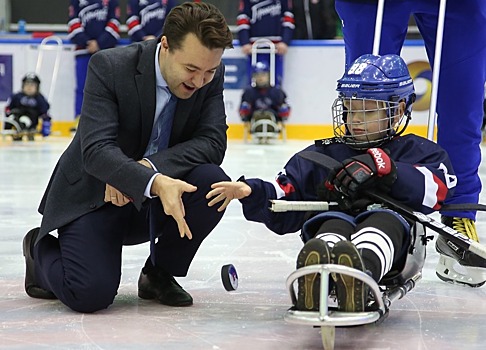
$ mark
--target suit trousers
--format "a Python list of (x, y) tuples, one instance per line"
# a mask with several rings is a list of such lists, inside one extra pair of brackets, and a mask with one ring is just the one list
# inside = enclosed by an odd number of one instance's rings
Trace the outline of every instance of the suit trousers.
[(122, 246), (149, 242), (149, 227), (148, 208), (150, 204), (152, 213), (160, 214), (160, 220), (155, 227), (158, 241), (155, 247), (156, 266), (163, 268), (175, 276), (185, 276), (200, 245), (221, 219), (223, 214), (217, 211), (217, 207), (208, 207), (208, 201), (205, 197), (212, 183), (230, 180), (221, 168), (211, 163), (195, 167), (183, 180), (197, 187), (197, 191), (190, 193), (184, 193), (182, 197), (185, 210), (185, 217), (193, 236), (192, 240), (180, 237), (175, 219), (164, 214), (159, 198), (148, 199), (140, 212), (131, 204), (120, 207), (108, 203), (97, 210), (87, 214), (58, 229), (58, 238), (48, 235), (40, 240), (34, 249), (34, 255), (37, 283), (42, 287), (53, 292), (63, 303), (75, 311), (84, 312), (94, 312), (108, 307), (114, 301), (121, 279)]

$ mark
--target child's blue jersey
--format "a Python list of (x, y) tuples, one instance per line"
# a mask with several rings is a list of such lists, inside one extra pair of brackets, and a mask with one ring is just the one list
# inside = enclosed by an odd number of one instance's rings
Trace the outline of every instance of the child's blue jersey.
[(251, 112), (258, 110), (271, 110), (276, 114), (279, 112), (280, 108), (286, 101), (286, 95), (282, 89), (276, 87), (262, 88), (256, 88), (250, 87), (245, 90), (242, 96), (241, 102), (247, 102), (251, 107)]
[[(397, 170), (397, 180), (393, 183), (389, 195), (416, 210), (426, 214), (439, 210), (444, 200), (451, 195), (456, 184), (456, 178), (447, 153), (437, 144), (419, 136), (411, 134), (395, 138), (380, 147), (387, 151), (394, 162)], [(299, 201), (314, 201), (324, 199), (317, 194), (321, 192), (328, 175), (328, 170), (313, 163), (296, 154), (288, 162), (272, 183), (258, 179), (246, 179), (245, 181), (252, 189), (251, 195), (241, 200), (244, 215), (247, 220), (264, 223), (269, 229), (278, 234), (282, 234), (299, 231), (308, 217), (306, 212), (295, 211), (280, 213), (274, 213), (268, 209), (270, 205), (269, 200), (274, 199), (279, 199)], [(304, 150), (308, 151), (319, 152), (341, 161), (366, 152), (353, 149), (342, 143), (332, 143), (327, 145), (312, 145)]]
[(7, 102), (6, 109), (6, 114), (9, 114), (12, 110), (16, 109), (20, 109), (23, 113), (27, 113), (33, 118), (37, 118), (47, 114), (50, 107), (49, 103), (47, 101), (43, 95), (39, 93), (33, 96), (26, 95), (22, 92), (18, 92), (10, 97)]

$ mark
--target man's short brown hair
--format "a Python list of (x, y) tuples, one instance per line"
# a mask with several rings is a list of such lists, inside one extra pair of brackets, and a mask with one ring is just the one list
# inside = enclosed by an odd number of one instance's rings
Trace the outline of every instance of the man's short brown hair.
[(232, 44), (233, 36), (222, 13), (214, 5), (207, 3), (202, 3), (187, 2), (175, 7), (170, 11), (165, 20), (162, 35), (166, 37), (170, 47), (176, 50), (181, 48), (182, 43), (187, 34), (193, 33), (205, 47), (210, 49), (221, 48), (233, 48)]

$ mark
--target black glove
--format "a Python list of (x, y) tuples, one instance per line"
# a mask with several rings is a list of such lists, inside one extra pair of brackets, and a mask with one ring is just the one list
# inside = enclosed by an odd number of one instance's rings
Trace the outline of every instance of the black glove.
[(387, 193), (395, 181), (397, 176), (396, 171), (396, 167), (393, 161), (386, 152), (379, 148), (372, 148), (367, 150), (366, 154), (360, 155), (344, 160), (342, 165), (336, 167), (330, 171), (326, 183), (326, 187), (335, 189), (354, 200), (364, 189), (377, 188), (381, 191)]
[(361, 198), (354, 200), (346, 196), (342, 193), (335, 190), (333, 186), (327, 183), (325, 184), (331, 187), (327, 188), (324, 183), (317, 186), (317, 196), (319, 201), (336, 202), (338, 206), (340, 211), (346, 212), (354, 215), (364, 211), (367, 207), (375, 202), (368, 198)]

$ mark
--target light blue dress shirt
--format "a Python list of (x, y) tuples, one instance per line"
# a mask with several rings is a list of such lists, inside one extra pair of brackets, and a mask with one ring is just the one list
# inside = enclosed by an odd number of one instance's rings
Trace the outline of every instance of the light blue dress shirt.
[[(155, 65), (156, 87), (156, 106), (154, 118), (154, 125), (153, 129), (155, 129), (157, 125), (158, 118), (159, 118), (164, 108), (169, 101), (172, 95), (165, 80), (162, 75), (160, 70), (159, 59), (158, 61), (160, 49), (161, 44), (159, 43), (157, 46), (155, 56)], [(152, 167), (157, 173), (152, 176), (147, 185), (145, 189), (144, 195), (149, 198), (155, 198), (151, 195), (150, 190), (155, 177), (159, 174), (158, 170), (152, 162), (148, 158), (143, 158), (150, 163)], [(146, 157), (153, 153), (153, 145), (154, 141), (158, 136), (156, 132), (152, 132), (144, 157)]]

